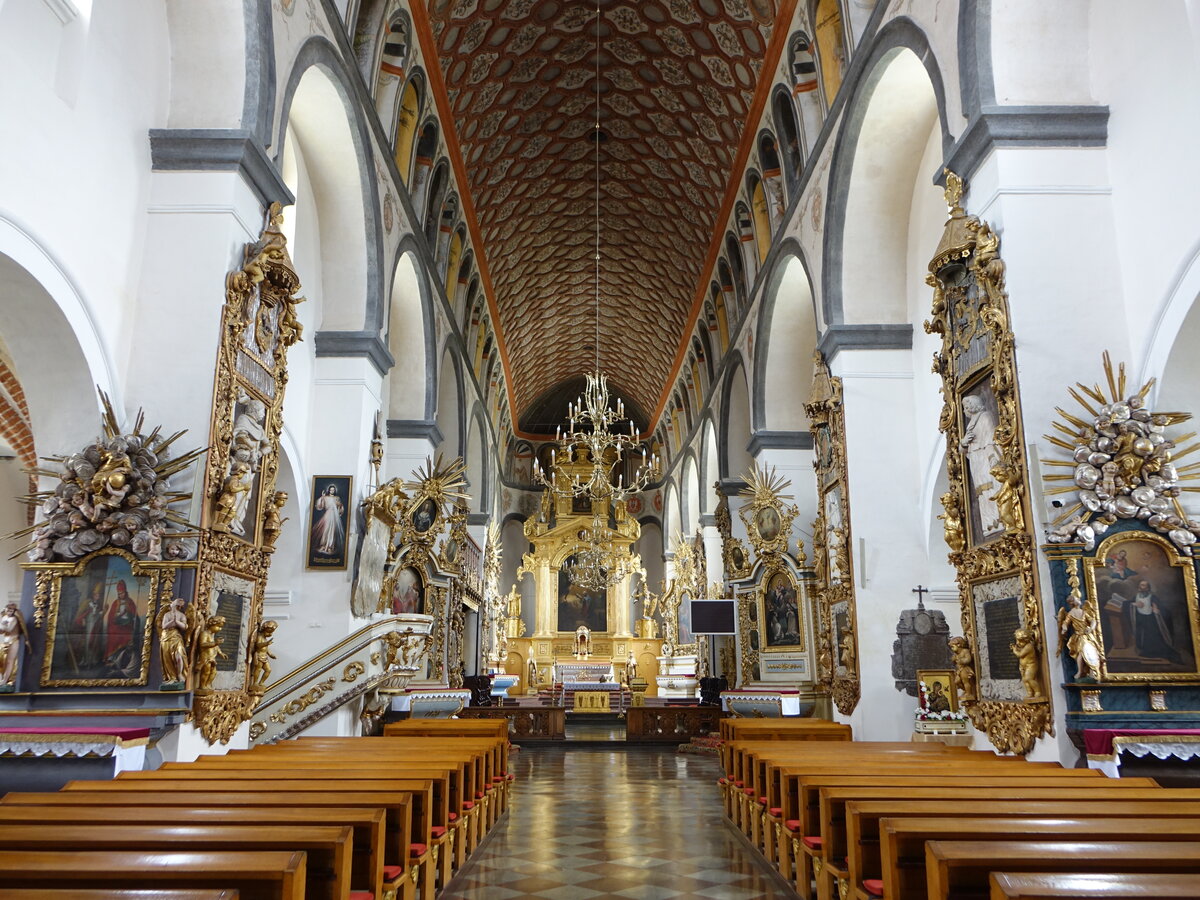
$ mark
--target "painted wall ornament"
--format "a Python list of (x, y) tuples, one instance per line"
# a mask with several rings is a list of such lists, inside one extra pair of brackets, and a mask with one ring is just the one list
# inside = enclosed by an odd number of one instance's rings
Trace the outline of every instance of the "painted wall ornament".
[(857, 619), (851, 549), (852, 545), (842, 381), (831, 373), (822, 352), (815, 350), (813, 384), (805, 410), (809, 417), (814, 446), (814, 466), (819, 498), (816, 518), (813, 524), (814, 582), (813, 612), (817, 622), (818, 645), (817, 676), (826, 687), (839, 711), (848, 716), (856, 708), (861, 692), (858, 664)]
[(924, 330), (942, 337), (942, 348), (934, 355), (933, 372), (941, 377), (943, 404), (938, 424), (947, 441), (946, 465), (949, 488), (942, 498), (942, 519), (949, 560), (957, 571), (964, 636), (951, 642), (956, 684), (971, 720), (1001, 752), (1028, 753), (1039, 737), (1054, 730), (1045, 677), (1045, 649), (1031, 534), (1025, 453), (1013, 334), (1010, 328), (1004, 263), (999, 254), (999, 236), (983, 221), (962, 208), (963, 181), (947, 169), (945, 196), (950, 212), (926, 279), (933, 290), (932, 312)]
[(72, 562), (106, 547), (121, 548), (142, 561), (189, 560), (195, 553), (194, 529), (177, 507), (190, 499), (191, 493), (170, 489), (169, 480), (205, 453), (202, 447), (172, 458), (168, 449), (185, 431), (164, 437), (159, 427), (143, 433), (144, 415), (139, 411), (132, 431), (123, 433), (107, 395), (99, 391), (103, 409), (102, 435), (75, 454), (48, 458), (58, 467), (30, 469), (30, 475), (59, 479), (54, 489), (31, 494), (22, 501), (42, 512), (43, 520), (12, 535), (31, 538), (23, 550), (31, 564)]

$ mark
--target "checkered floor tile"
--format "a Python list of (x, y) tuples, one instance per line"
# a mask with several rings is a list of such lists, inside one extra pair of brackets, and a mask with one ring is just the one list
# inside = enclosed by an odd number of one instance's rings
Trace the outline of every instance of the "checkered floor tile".
[(512, 898), (545, 898), (551, 900), (676, 900), (682, 898), (733, 900), (796, 897), (769, 875), (764, 865), (724, 823), (717, 787), (718, 767), (715, 758), (678, 754), (671, 748), (542, 748), (525, 745), (513, 759), (518, 778), (509, 815), (451, 883), (442, 900), (508, 900)]

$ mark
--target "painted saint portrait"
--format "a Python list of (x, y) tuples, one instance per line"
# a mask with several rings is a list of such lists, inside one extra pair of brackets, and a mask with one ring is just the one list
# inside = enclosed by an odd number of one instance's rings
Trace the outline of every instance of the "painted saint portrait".
[(1192, 616), (1196, 614), (1189, 609), (1188, 587), (1183, 568), (1172, 565), (1166, 544), (1149, 536), (1128, 537), (1119, 535), (1101, 545), (1093, 562), (1093, 571), (1107, 674), (1163, 674), (1195, 672), (1197, 663)]
[(692, 631), (691, 608), (691, 595), (686, 591), (682, 593), (678, 616), (678, 644), (692, 644), (695, 640), (695, 636)]
[(102, 555), (90, 559), (81, 575), (62, 577), (55, 619), (51, 626), (52, 646), (48, 648), (49, 666), (43, 674), (43, 686), (82, 684), (94, 682), (116, 685), (138, 685), (146, 683), (148, 664), (146, 634), (152, 603), (152, 578), (147, 575), (134, 575), (130, 561), (119, 555)]
[(778, 512), (773, 506), (766, 506), (759, 509), (755, 516), (754, 522), (760, 538), (765, 541), (773, 541), (779, 536), (781, 529), (781, 520)]
[(586, 590), (571, 581), (568, 574), (568, 568), (574, 561), (574, 557), (570, 557), (564, 562), (559, 574), (559, 594), (557, 622), (559, 632), (575, 632), (580, 625), (585, 626), (592, 632), (607, 632), (607, 599), (605, 591), (592, 591)]
[(764, 594), (764, 617), (766, 644), (768, 648), (796, 646), (801, 644), (800, 633), (800, 618), (796, 589), (787, 573), (782, 571), (774, 573), (768, 581)]
[(992, 473), (993, 469), (1002, 462), (1002, 456), (996, 437), (998, 418), (996, 402), (989, 381), (985, 380), (963, 396), (960, 446), (965, 466), (972, 543), (979, 544), (1003, 533), (1004, 527), (995, 496), (1001, 485)]
[(352, 480), (350, 476), (316, 476), (313, 480), (313, 500), (309, 518), (308, 549), (306, 567), (310, 569), (345, 569), (348, 562), (348, 543), (350, 496)]
[(917, 673), (919, 692), (919, 707), (924, 713), (952, 713), (958, 711), (957, 697), (949, 670), (922, 670)]
[(390, 609), (393, 614), (422, 614), (424, 610), (424, 591), (422, 578), (418, 570), (410, 566), (400, 569), (391, 583), (390, 602)]
[(849, 556), (847, 547), (844, 508), (843, 485), (838, 483), (824, 493), (823, 501), (825, 532), (827, 574), (828, 584), (839, 584), (848, 579), (847, 571)]
[(427, 498), (415, 510), (412, 515), (412, 521), (414, 530), (418, 533), (422, 534), (428, 531), (432, 528), (437, 517), (437, 504), (433, 499)]

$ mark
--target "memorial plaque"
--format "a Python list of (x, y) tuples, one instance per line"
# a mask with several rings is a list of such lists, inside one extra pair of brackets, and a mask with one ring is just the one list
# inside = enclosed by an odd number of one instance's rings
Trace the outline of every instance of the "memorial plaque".
[(984, 626), (988, 648), (988, 675), (995, 680), (1020, 679), (1020, 671), (1017, 659), (1010, 646), (1015, 631), (1021, 627), (1020, 612), (1020, 605), (1017, 597), (1006, 597), (983, 602)]
[(238, 647), (243, 626), (246, 598), (236, 593), (222, 590), (217, 592), (216, 603), (216, 613), (224, 617), (225, 625), (217, 634), (217, 640), (227, 656), (217, 658), (216, 667), (219, 672), (237, 671), (239, 661), (236, 653), (230, 653), (228, 648)]

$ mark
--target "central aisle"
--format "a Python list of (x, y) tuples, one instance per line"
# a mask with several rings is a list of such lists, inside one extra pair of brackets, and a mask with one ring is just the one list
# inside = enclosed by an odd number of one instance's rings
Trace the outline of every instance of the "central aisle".
[(721, 800), (715, 783), (720, 770), (715, 757), (675, 753), (675, 748), (544, 748), (524, 746), (513, 758), (517, 777), (510, 811), (486, 845), (473, 856), (439, 900), (504, 900), (527, 897), (554, 900), (670, 900), (693, 897), (727, 900), (797, 897), (775, 880), (722, 819)]

